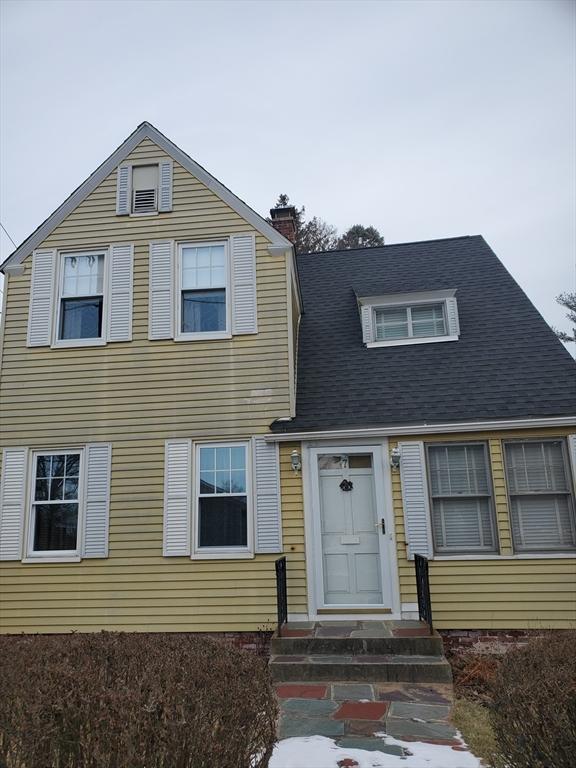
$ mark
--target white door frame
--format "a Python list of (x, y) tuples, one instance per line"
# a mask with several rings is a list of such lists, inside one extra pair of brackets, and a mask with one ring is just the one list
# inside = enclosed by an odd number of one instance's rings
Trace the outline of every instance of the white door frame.
[[(302, 462), (306, 548), (306, 559), (308, 594), (308, 612), (310, 620), (328, 619), (326, 613), (318, 614), (318, 609), (330, 608), (330, 619), (400, 619), (401, 615), (394, 518), (388, 446), (386, 438), (376, 441), (364, 442), (353, 440), (335, 445), (324, 441), (302, 443)], [(320, 526), (318, 455), (326, 453), (342, 454), (361, 453), (371, 453), (373, 457), (373, 473), (376, 505), (375, 516), (377, 521), (384, 516), (387, 533), (379, 536), (381, 570), (384, 594), (384, 580), (390, 581), (391, 605), (369, 606), (342, 606), (341, 612), (334, 613), (340, 606), (324, 604), (322, 560)], [(382, 614), (382, 608), (392, 609), (390, 614)], [(380, 611), (375, 613), (370, 613), (370, 606)], [(359, 608), (366, 608), (365, 612), (359, 613)], [(346, 613), (353, 608), (354, 613)]]

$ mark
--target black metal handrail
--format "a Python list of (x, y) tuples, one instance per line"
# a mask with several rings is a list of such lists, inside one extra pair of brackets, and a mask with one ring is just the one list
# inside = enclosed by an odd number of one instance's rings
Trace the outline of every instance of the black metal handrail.
[(287, 590), (286, 567), (286, 557), (284, 556), (275, 561), (276, 581), (277, 602), (278, 636), (281, 637), (282, 627), (287, 622), (288, 618)]
[(419, 619), (424, 621), (429, 625), (430, 633), (433, 634), (433, 624), (430, 592), (429, 577), (429, 564), (427, 558), (418, 554), (414, 555), (417, 592)]

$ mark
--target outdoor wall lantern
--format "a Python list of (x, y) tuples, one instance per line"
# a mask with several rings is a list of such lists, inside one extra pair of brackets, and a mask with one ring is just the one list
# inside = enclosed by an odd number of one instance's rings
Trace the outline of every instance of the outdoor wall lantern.
[(400, 468), (401, 452), (398, 447), (394, 447), (391, 451), (390, 456), (390, 464), (392, 468), (396, 470)]
[(291, 459), (291, 465), (294, 472), (299, 472), (302, 467), (301, 456), (297, 450), (293, 450), (290, 457)]

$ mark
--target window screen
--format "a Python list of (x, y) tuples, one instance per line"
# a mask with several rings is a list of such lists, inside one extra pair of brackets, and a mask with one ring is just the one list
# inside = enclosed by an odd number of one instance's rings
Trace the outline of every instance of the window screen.
[(432, 517), (432, 526), (435, 550), (440, 553), (495, 552), (497, 548), (487, 449), (485, 444), (447, 445), (427, 445), (428, 469)]
[(565, 444), (563, 440), (511, 442), (505, 444), (506, 475), (508, 487), (512, 533), (514, 548), (516, 552), (558, 550), (571, 550), (576, 548), (576, 535), (574, 513), (574, 501), (570, 488), (570, 481)]

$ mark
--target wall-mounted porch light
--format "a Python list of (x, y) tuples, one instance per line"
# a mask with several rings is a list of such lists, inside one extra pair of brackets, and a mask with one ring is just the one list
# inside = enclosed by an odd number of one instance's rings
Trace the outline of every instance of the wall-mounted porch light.
[(302, 467), (301, 456), (297, 450), (293, 450), (290, 455), (291, 461), (291, 466), (294, 472), (300, 471)]
[(398, 447), (394, 447), (391, 451), (390, 456), (390, 464), (393, 469), (397, 470), (400, 466), (401, 456), (401, 452)]

